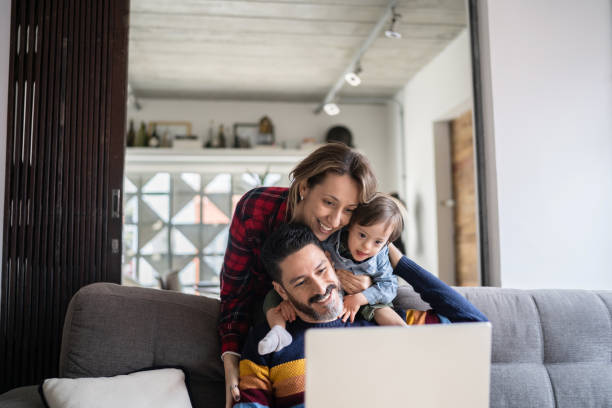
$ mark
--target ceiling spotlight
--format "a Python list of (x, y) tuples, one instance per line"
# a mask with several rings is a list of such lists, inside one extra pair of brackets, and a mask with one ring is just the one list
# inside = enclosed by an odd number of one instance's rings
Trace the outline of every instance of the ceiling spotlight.
[(352, 86), (357, 86), (361, 84), (361, 78), (359, 77), (359, 73), (361, 73), (361, 67), (359, 63), (358, 63), (353, 71), (347, 73), (344, 78), (346, 82)]
[(327, 115), (328, 114), (330, 116), (334, 116), (340, 113), (340, 110), (337, 104), (332, 102), (329, 102), (324, 105), (323, 109)]
[(398, 32), (394, 30), (394, 27), (398, 19), (401, 18), (401, 14), (400, 14), (395, 11), (395, 7), (393, 7), (392, 10), (392, 16), (391, 23), (389, 29), (385, 31), (385, 36), (388, 38), (395, 39), (399, 39), (403, 36)]

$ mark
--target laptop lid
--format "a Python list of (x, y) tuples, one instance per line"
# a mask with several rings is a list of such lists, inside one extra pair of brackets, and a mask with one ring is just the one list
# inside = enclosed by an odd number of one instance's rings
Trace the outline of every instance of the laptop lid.
[(312, 329), (306, 332), (305, 343), (306, 373), (305, 408), (345, 407), (364, 408), (405, 406), (418, 407), (455, 407), (484, 408), (489, 406), (490, 361), (491, 349), (491, 323), (458, 323), (407, 327), (371, 327), (339, 329)]

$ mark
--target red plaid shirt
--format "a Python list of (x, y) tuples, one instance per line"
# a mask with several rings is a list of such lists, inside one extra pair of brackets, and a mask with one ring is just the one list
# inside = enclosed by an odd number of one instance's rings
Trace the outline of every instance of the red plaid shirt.
[(271, 232), (287, 220), (287, 205), (288, 189), (276, 187), (260, 187), (245, 193), (237, 205), (230, 228), (228, 243), (221, 272), (220, 313), (218, 329), (221, 341), (221, 352), (231, 351), (240, 353), (249, 330), (251, 308), (255, 299), (263, 299), (268, 291), (272, 288), (271, 281), (266, 272), (260, 257), (262, 245)]

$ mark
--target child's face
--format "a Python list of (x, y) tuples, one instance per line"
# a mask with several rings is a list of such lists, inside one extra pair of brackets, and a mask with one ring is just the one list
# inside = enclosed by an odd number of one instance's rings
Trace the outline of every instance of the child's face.
[(354, 260), (360, 262), (374, 256), (386, 245), (394, 227), (388, 223), (382, 222), (368, 226), (363, 226), (358, 224), (354, 224), (349, 227), (348, 242), (349, 249)]

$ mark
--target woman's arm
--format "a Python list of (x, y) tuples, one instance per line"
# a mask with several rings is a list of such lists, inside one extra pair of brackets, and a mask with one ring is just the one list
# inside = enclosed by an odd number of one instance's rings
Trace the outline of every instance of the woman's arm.
[(452, 322), (471, 322), (488, 321), (488, 319), (473, 305), (464, 297), (456, 291), (436, 277), (405, 256), (403, 256), (399, 250), (390, 244), (389, 247), (389, 256), (391, 264), (394, 266), (394, 273), (402, 278), (413, 287), (416, 292), (420, 294), (421, 298), (429, 304), (435, 312), (447, 318)]

